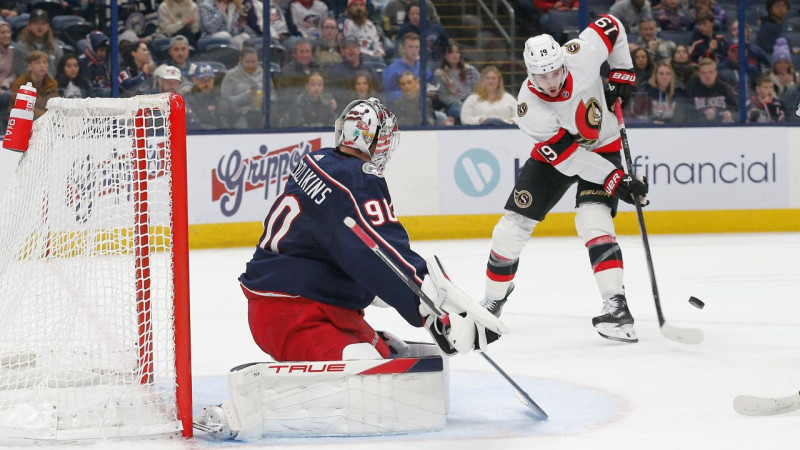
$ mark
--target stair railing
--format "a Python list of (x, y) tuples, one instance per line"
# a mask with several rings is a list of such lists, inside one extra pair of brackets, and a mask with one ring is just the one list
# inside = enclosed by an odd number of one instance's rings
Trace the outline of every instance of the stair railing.
[[(491, 0), (491, 9), (485, 0), (475, 0), (482, 11), (488, 16), (489, 20), (500, 35), (509, 44), (510, 79), (512, 88), (516, 88), (517, 84), (516, 61), (517, 50), (515, 47), (516, 29), (515, 12), (507, 0)], [(503, 7), (507, 11), (509, 19), (509, 24), (505, 27), (497, 20), (499, 7)]]

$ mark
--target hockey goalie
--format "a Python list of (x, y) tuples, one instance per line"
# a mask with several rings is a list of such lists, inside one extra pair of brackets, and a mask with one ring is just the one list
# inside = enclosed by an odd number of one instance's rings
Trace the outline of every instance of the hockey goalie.
[[(434, 430), (444, 427), (447, 408), (447, 362), (441, 356), (484, 349), (506, 329), (501, 322), (450, 281), (436, 258), (427, 261), (411, 249), (407, 232), (395, 216), (383, 171), (399, 141), (396, 117), (375, 98), (350, 102), (335, 123), (335, 148), (326, 148), (310, 153), (300, 161), (264, 220), (264, 230), (254, 254), (239, 280), (248, 303), (248, 319), (254, 341), (277, 362), (247, 364), (232, 369), (228, 377), (229, 399), (221, 405), (206, 407), (196, 426), (219, 438), (254, 439), (269, 435), (364, 435)], [(388, 333), (375, 331), (364, 319), (364, 308), (377, 302), (393, 308), (411, 325), (428, 329), (436, 344), (406, 343)], [(350, 217), (389, 259), (385, 262), (343, 222)], [(407, 279), (421, 288), (425, 302), (408, 287)]]

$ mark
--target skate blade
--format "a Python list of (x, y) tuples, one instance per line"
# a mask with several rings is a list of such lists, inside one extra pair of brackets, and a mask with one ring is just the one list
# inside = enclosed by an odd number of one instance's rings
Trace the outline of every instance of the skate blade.
[(628, 343), (634, 343), (638, 342), (638, 337), (634, 329), (632, 324), (627, 324), (618, 326), (610, 323), (598, 323), (595, 327), (600, 335), (605, 338), (611, 340)]

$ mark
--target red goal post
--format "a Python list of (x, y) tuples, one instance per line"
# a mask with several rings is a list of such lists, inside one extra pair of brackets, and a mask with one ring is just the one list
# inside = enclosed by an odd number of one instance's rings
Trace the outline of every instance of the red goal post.
[(34, 123), (30, 149), (22, 157), (2, 201), (0, 216), (0, 442), (19, 439), (55, 440), (173, 434), (192, 435), (192, 409), (187, 220), (185, 105), (178, 93), (122, 99), (51, 99), (46, 113)]

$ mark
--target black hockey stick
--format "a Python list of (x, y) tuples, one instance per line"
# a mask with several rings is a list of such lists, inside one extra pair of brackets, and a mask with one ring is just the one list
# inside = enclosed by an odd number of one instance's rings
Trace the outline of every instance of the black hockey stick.
[[(435, 304), (421, 289), (418, 285), (411, 280), (405, 273), (401, 271), (393, 261), (384, 253), (373, 239), (350, 217), (345, 217), (344, 224), (368, 247), (413, 291), (438, 317), (444, 317), (446, 313), (435, 307), (430, 307)], [(520, 399), (529, 409), (536, 420), (545, 420), (549, 417), (524, 390), (484, 352), (479, 352), (512, 386)]]
[(787, 397), (770, 398), (740, 395), (735, 398), (733, 404), (734, 408), (739, 414), (751, 416), (761, 416), (774, 415), (793, 412), (800, 409), (800, 392)]
[[(678, 328), (667, 324), (662, 311), (649, 243), (642, 210), (642, 206), (638, 201), (634, 201), (646, 258), (656, 310), (661, 331), (663, 335), (669, 339), (686, 344), (699, 344), (703, 339), (703, 334), (702, 330), (689, 328)], [(614, 109), (619, 124), (621, 137), (627, 170), (629, 175), (634, 176), (632, 160), (628, 142), (620, 100), (618, 100)]]

